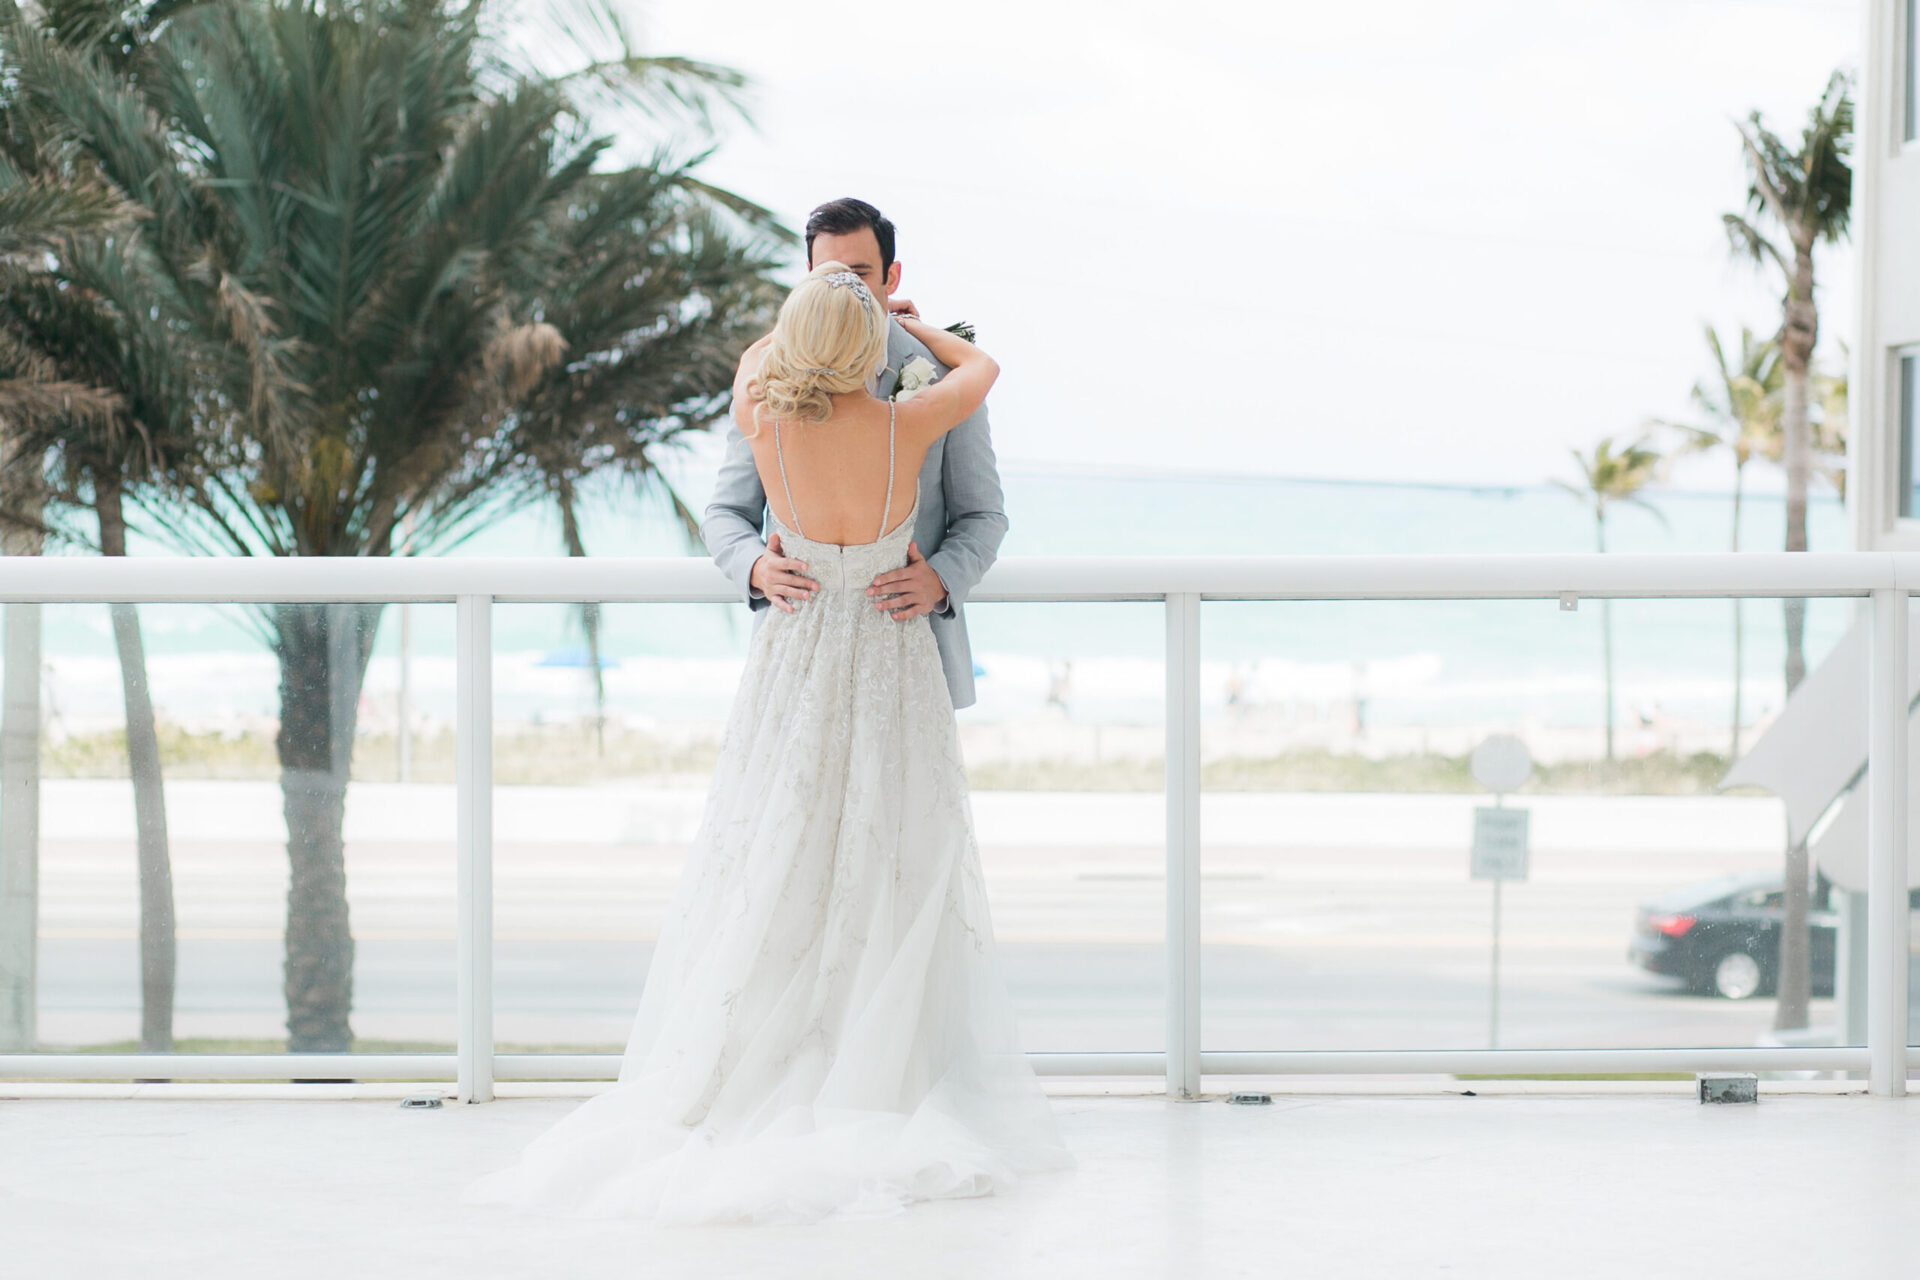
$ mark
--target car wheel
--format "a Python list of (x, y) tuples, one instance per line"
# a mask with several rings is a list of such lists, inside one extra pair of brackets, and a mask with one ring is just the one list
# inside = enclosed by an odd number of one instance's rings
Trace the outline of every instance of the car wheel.
[(1719, 996), (1730, 999), (1746, 999), (1758, 992), (1762, 984), (1762, 970), (1756, 958), (1746, 951), (1734, 950), (1723, 954), (1714, 965), (1711, 976), (1711, 988)]

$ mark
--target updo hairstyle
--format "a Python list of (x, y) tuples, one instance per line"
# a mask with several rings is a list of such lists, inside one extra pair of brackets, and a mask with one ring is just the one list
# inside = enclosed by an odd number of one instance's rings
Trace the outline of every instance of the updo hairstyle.
[(748, 383), (748, 394), (761, 400), (755, 412), (782, 422), (823, 422), (832, 412), (831, 395), (861, 390), (885, 357), (888, 319), (882, 303), (843, 263), (821, 263), (789, 293), (779, 312), (771, 343), (756, 376)]

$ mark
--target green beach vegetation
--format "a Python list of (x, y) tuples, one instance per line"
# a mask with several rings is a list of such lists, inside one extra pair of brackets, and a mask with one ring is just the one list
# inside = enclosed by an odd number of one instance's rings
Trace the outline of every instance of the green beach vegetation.
[[(610, 784), (705, 787), (710, 781), (718, 744), (710, 738), (669, 738), (585, 719), (569, 723), (501, 729), (494, 738), (494, 778), (500, 786), (561, 786)], [(1428, 751), (1369, 756), (1317, 747), (1302, 747), (1260, 756), (1238, 755), (1204, 761), (1201, 785), (1211, 791), (1259, 791), (1481, 794), (1484, 789), (1471, 777), (1468, 755)], [(1681, 754), (1661, 749), (1608, 762), (1580, 759), (1536, 763), (1532, 778), (1515, 794), (1713, 795), (1730, 762), (1716, 751)], [(968, 766), (969, 785), (976, 790), (1063, 791), (1161, 791), (1165, 764), (1155, 755), (1098, 760), (1063, 757), (1049, 759), (981, 759)], [(192, 733), (161, 723), (156, 741), (168, 779), (273, 780), (281, 767), (270, 732)], [(129, 776), (125, 734), (112, 730), (49, 739), (43, 754), (43, 777), (123, 779)], [(450, 729), (411, 737), (409, 782), (448, 785), (454, 780), (455, 744)], [(390, 783), (397, 777), (397, 740), (390, 730), (357, 734), (351, 768), (353, 782)]]

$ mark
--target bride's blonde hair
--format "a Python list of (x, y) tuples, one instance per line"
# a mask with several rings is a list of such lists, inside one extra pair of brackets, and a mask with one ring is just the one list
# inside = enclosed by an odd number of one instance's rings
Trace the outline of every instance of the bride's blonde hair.
[(772, 340), (758, 372), (748, 385), (748, 394), (761, 402), (755, 409), (756, 422), (761, 408), (776, 421), (822, 422), (832, 414), (832, 395), (860, 390), (885, 357), (888, 328), (885, 308), (862, 281), (842, 263), (821, 263), (788, 295), (779, 312)]

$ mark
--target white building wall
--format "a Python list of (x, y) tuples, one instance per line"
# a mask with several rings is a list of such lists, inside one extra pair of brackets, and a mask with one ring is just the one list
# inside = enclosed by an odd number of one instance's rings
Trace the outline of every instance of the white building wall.
[(1854, 224), (1859, 280), (1858, 338), (1852, 355), (1848, 501), (1854, 547), (1864, 550), (1920, 550), (1920, 518), (1900, 518), (1901, 454), (1899, 364), (1902, 353), (1920, 357), (1920, 141), (1907, 141), (1909, 80), (1915, 73), (1911, 30), (1915, 0), (1868, 0), (1856, 126)]

